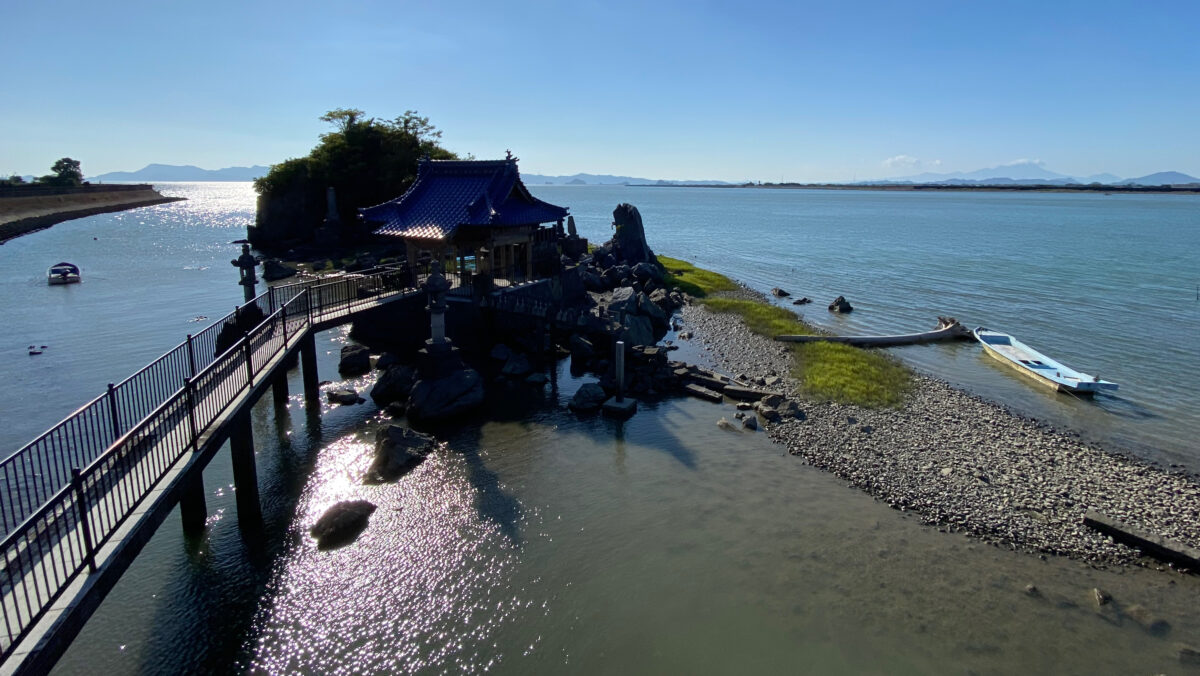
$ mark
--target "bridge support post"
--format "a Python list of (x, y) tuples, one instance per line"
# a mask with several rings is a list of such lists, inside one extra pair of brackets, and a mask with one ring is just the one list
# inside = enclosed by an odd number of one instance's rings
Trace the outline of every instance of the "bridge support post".
[(239, 524), (243, 527), (260, 525), (262, 518), (257, 481), (251, 420), (248, 409), (235, 417), (231, 424), (230, 442)]
[(309, 331), (308, 335), (301, 339), (300, 347), (306, 405), (310, 407), (319, 407), (320, 403), (319, 381), (318, 376), (316, 358), (315, 332)]
[(180, 512), (185, 533), (190, 534), (195, 534), (203, 531), (206, 524), (207, 512), (202, 473), (199, 468), (194, 468), (192, 476), (185, 479), (181, 488), (180, 505)]
[(280, 369), (272, 384), (272, 391), (274, 404), (277, 409), (281, 408), (286, 409), (288, 403), (289, 389), (286, 370)]

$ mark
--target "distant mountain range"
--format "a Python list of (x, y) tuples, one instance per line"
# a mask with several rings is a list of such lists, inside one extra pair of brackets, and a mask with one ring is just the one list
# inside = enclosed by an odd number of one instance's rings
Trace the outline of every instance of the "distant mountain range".
[(112, 172), (91, 177), (87, 179), (94, 182), (139, 181), (161, 182), (184, 181), (250, 181), (265, 175), (269, 171), (269, 167), (256, 165), (251, 167), (231, 167), (214, 170), (209, 170), (190, 165), (176, 165), (150, 164), (140, 170), (131, 172)]
[(1065, 185), (1098, 183), (1109, 185), (1147, 185), (1152, 186), (1200, 183), (1200, 179), (1178, 172), (1171, 171), (1155, 173), (1140, 177), (1123, 179), (1110, 173), (1104, 173), (1080, 177), (1074, 177), (1047, 170), (1039, 162), (1017, 162), (1011, 164), (982, 169), (970, 172), (926, 173), (910, 176), (859, 182), (866, 185), (894, 184), (1029, 185)]
[(731, 185), (727, 182), (714, 180), (668, 180), (608, 175), (597, 175), (582, 173), (566, 176), (551, 176), (527, 173), (522, 173), (521, 178), (524, 183), (531, 185)]

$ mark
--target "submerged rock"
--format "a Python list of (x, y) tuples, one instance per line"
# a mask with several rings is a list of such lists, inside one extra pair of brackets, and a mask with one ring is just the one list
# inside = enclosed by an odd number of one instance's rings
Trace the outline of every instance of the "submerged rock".
[(579, 388), (568, 404), (569, 409), (578, 412), (589, 412), (598, 410), (608, 397), (604, 389), (598, 383), (586, 383)]
[(359, 403), (361, 399), (356, 391), (352, 388), (339, 388), (325, 392), (329, 402), (345, 405), (351, 405)]
[(833, 312), (846, 313), (853, 311), (853, 308), (847, 300), (842, 296), (838, 296), (829, 306), (829, 310)]
[(374, 458), (364, 477), (364, 483), (375, 484), (393, 481), (418, 466), (433, 449), (435, 442), (434, 438), (399, 425), (389, 425), (377, 431)]
[(367, 526), (369, 522), (369, 517), (376, 509), (376, 505), (364, 500), (339, 502), (328, 509), (310, 529), (310, 535), (316, 539), (318, 548), (323, 550), (336, 548), (352, 543)]

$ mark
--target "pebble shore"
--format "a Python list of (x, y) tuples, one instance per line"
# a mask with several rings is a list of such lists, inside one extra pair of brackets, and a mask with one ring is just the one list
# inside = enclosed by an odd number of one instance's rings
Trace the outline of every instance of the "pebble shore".
[[(1195, 478), (1081, 441), (1077, 434), (1028, 419), (927, 375), (917, 374), (905, 404), (899, 409), (867, 409), (849, 405), (805, 400), (789, 375), (791, 358), (786, 346), (750, 332), (736, 315), (711, 313), (700, 304), (689, 304), (679, 311), (683, 328), (705, 347), (716, 368), (752, 380), (773, 375), (784, 376), (784, 393), (800, 402), (807, 418), (764, 424), (768, 436), (810, 464), (833, 473), (898, 510), (914, 512), (925, 523), (947, 531), (962, 532), (995, 545), (1035, 553), (1064, 555), (1098, 564), (1156, 564), (1139, 556), (1137, 551), (1083, 526), (1084, 513), (1092, 509), (1126, 524), (1191, 547), (1200, 547), (1200, 483)], [(723, 295), (764, 301), (763, 295), (746, 288)]]

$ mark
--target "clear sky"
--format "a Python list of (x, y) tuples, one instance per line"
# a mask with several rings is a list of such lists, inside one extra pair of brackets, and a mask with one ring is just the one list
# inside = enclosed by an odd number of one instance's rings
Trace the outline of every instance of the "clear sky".
[(1200, 2), (802, 2), (447, 1), (313, 2), (302, 1), (132, 2), (6, 0), (0, 10), (0, 39), (7, 62), (0, 72), (0, 173), (44, 174), (60, 156), (79, 158), (87, 175), (138, 168), (153, 162), (217, 168), (271, 163), (306, 154), (327, 126), (316, 119), (328, 109), (350, 106), (387, 119), (414, 108), (443, 130), (446, 147), (487, 160), (512, 148), (525, 172), (546, 174), (603, 173), (674, 179), (835, 181), (984, 168), (1029, 158), (1070, 176), (1109, 172), (1127, 178), (1170, 169), (1200, 176)]

